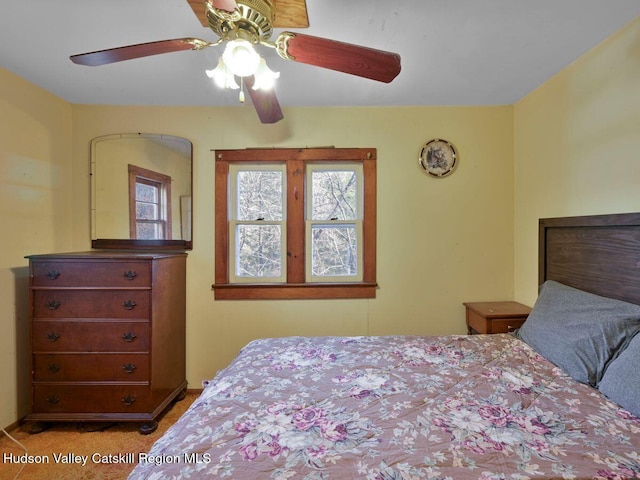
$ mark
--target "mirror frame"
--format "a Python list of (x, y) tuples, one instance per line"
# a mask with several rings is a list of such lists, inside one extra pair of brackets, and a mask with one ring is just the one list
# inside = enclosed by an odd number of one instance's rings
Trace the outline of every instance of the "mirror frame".
[(97, 249), (157, 250), (191, 250), (193, 247), (193, 205), (191, 209), (189, 222), (191, 227), (191, 238), (188, 240), (152, 240), (93, 238), (94, 226), (96, 210), (96, 182), (94, 174), (95, 170), (96, 152), (96, 144), (101, 141), (129, 138), (155, 138), (170, 139), (183, 142), (190, 146), (190, 170), (189, 174), (191, 186), (191, 194), (193, 200), (193, 143), (186, 138), (172, 135), (143, 133), (123, 133), (121, 134), (113, 134), (96, 137), (91, 140), (90, 165), (90, 235), (92, 248)]

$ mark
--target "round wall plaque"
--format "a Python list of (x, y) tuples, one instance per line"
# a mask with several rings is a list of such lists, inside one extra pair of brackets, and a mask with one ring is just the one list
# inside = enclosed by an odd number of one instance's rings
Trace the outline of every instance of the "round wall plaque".
[(448, 141), (441, 139), (433, 139), (426, 143), (421, 149), (419, 157), (419, 163), (424, 170), (431, 175), (437, 177), (443, 177), (448, 175), (453, 171), (457, 164), (457, 153), (455, 147)]

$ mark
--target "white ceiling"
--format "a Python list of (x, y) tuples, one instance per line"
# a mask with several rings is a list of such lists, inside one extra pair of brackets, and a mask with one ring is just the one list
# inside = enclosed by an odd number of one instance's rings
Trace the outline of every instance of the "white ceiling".
[[(386, 84), (281, 59), (273, 50), (261, 47), (261, 52), (272, 69), (282, 72), (276, 90), (281, 106), (316, 106), (489, 105), (512, 104), (639, 15), (639, 0), (307, 0), (310, 27), (301, 32), (398, 53), (402, 59), (402, 72), (392, 83)], [(214, 67), (223, 47), (172, 53), (97, 67), (75, 65), (69, 59), (69, 55), (126, 45), (175, 38), (196, 37), (215, 42), (217, 35), (200, 24), (185, 0), (0, 0), (0, 66), (7, 69), (73, 103), (227, 106), (237, 104), (237, 92), (217, 90), (203, 72)]]

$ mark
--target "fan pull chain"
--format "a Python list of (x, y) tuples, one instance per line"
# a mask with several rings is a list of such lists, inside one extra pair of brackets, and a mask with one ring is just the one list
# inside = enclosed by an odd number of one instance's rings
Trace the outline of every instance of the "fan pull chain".
[(245, 77), (240, 77), (240, 86), (239, 99), (240, 103), (244, 103), (245, 102), (244, 83), (243, 78)]

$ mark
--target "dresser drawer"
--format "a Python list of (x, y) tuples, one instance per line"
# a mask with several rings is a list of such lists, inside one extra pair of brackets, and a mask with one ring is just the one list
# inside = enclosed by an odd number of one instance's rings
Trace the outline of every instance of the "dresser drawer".
[(148, 322), (107, 322), (85, 321), (76, 322), (58, 321), (34, 321), (32, 325), (32, 348), (34, 353), (75, 352), (149, 352), (150, 331)]
[(152, 396), (148, 387), (143, 385), (37, 385), (33, 386), (33, 398), (32, 413), (136, 413), (148, 411), (152, 402)]
[(148, 262), (135, 261), (121, 262), (100, 260), (96, 261), (60, 261), (45, 260), (32, 262), (32, 286), (59, 287), (93, 286), (98, 287), (147, 287), (151, 285), (151, 268)]
[(42, 318), (150, 318), (150, 292), (146, 290), (34, 290), (33, 295), (33, 315), (35, 319)]
[(71, 381), (135, 381), (140, 382), (149, 380), (149, 356), (145, 354), (80, 354), (34, 354), (33, 377), (35, 382), (52, 381), (66, 382)]

